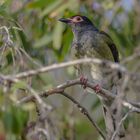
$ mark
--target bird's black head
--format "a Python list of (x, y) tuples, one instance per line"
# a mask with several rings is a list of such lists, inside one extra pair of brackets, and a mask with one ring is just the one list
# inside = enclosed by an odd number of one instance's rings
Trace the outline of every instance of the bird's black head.
[(76, 15), (74, 16), (73, 16), (69, 18), (63, 18), (59, 19), (59, 21), (63, 22), (72, 26), (75, 25), (80, 26), (89, 25), (93, 25), (93, 24), (86, 16)]
[(75, 35), (77, 35), (82, 32), (89, 30), (97, 30), (97, 29), (94, 25), (86, 16), (76, 15), (74, 16), (73, 16), (69, 18), (62, 18), (58, 20), (62, 22), (63, 22), (71, 26), (72, 30)]

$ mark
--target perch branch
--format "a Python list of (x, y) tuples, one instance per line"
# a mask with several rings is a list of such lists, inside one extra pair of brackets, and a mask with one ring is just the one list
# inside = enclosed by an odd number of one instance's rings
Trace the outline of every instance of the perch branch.
[[(49, 89), (51, 90), (44, 91), (39, 94), (40, 97), (48, 97), (50, 95), (55, 94), (59, 94), (63, 93), (65, 89), (70, 87), (73, 86), (78, 85), (82, 85), (82, 81), (81, 83), (80, 79), (74, 79), (76, 80), (71, 80), (64, 83), (60, 85), (59, 85), (55, 88)], [(117, 96), (110, 93), (112, 92), (109, 92), (109, 91), (102, 88), (101, 88), (99, 92), (97, 93), (95, 94), (97, 94), (103, 97), (103, 98), (111, 101), (115, 99), (116, 97)], [(140, 108), (136, 103), (134, 104), (125, 100), (123, 100), (122, 103), (123, 106), (133, 111), (134, 112), (140, 113)], [(32, 96), (25, 97), (19, 101), (17, 102), (20, 104), (35, 100), (35, 97), (31, 95)], [(89, 88), (95, 91), (95, 87), (97, 84), (95, 83), (87, 82), (87, 88)]]

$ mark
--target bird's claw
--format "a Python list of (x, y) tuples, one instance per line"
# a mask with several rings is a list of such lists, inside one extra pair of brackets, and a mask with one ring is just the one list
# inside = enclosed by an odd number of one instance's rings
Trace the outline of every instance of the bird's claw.
[(88, 79), (86, 77), (82, 76), (80, 78), (81, 84), (82, 82), (82, 87), (85, 89), (87, 87), (87, 83)]
[(99, 93), (101, 90), (101, 88), (99, 84), (98, 83), (95, 87), (94, 85), (94, 89), (96, 93)]

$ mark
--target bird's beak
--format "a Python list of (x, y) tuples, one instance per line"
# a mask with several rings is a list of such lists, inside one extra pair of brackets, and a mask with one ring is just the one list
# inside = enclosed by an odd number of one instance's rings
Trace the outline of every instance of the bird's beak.
[(71, 23), (71, 19), (69, 18), (60, 18), (59, 21), (69, 24), (67, 23)]

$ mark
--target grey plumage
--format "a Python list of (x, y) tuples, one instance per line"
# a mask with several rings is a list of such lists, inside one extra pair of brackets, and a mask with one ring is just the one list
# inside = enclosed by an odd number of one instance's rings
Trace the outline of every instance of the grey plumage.
[[(72, 28), (74, 35), (71, 52), (74, 58), (82, 58), (86, 57), (93, 58), (98, 58), (112, 61), (119, 62), (118, 52), (112, 40), (106, 33), (102, 32), (99, 31), (93, 24), (89, 25), (85, 24), (84, 26), (74, 25), (72, 25)], [(80, 75), (85, 75), (85, 76), (89, 75), (87, 79), (91, 79), (91, 77), (95, 80), (105, 88), (108, 89), (112, 89), (112, 87), (108, 87), (112, 85), (112, 84), (109, 85), (108, 79), (105, 83), (105, 69), (101, 68), (102, 67), (96, 64), (92, 64), (94, 65), (81, 65), (77, 66), (78, 72), (79, 70)], [(112, 51), (113, 53), (113, 48), (111, 51), (111, 45), (115, 50), (113, 55)], [(87, 70), (88, 69), (89, 69), (91, 70)], [(90, 71), (90, 73), (88, 72)]]

